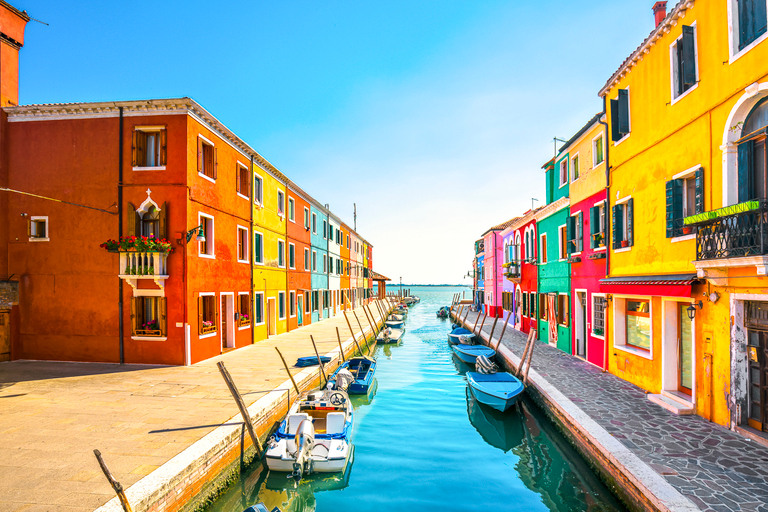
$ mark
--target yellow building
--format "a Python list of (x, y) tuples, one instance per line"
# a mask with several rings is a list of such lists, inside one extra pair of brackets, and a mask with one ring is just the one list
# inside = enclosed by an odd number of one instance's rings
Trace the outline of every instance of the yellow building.
[(608, 294), (609, 371), (653, 393), (650, 398), (674, 412), (693, 413), (734, 428), (747, 425), (768, 431), (768, 404), (760, 383), (749, 382), (752, 377), (766, 374), (768, 347), (768, 227), (768, 211), (760, 200), (768, 198), (764, 132), (768, 119), (768, 50), (765, 3), (740, 0), (683, 0), (665, 16), (659, 12), (656, 28), (613, 74), (599, 94), (604, 98), (611, 139), (609, 146), (609, 277), (602, 280), (601, 289)]
[(253, 171), (253, 232), (251, 253), (253, 257), (253, 292), (254, 300), (253, 315), (255, 341), (261, 340), (273, 335), (287, 332), (288, 328), (287, 266), (286, 213), (286, 178), (267, 162), (254, 162)]

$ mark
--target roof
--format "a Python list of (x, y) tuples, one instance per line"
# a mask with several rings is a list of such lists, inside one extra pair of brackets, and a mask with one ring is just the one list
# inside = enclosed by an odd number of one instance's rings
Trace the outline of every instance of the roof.
[(31, 19), (26, 10), (22, 11), (3, 0), (0, 0), (0, 6), (7, 8), (7, 9), (20, 17), (26, 21), (28, 21)]
[(536, 211), (535, 216), (537, 222), (542, 220), (548, 217), (564, 208), (569, 206), (570, 200), (568, 196), (566, 196), (559, 199), (540, 208)]
[(650, 52), (651, 47), (655, 45), (656, 41), (670, 31), (673, 26), (677, 25), (679, 19), (685, 16), (685, 11), (693, 7), (695, 0), (680, 0), (676, 5), (640, 45), (628, 56), (600, 90), (597, 96), (604, 97), (610, 89), (614, 87), (639, 61), (643, 59), (644, 55)]
[(492, 231), (501, 231), (507, 228), (512, 225), (522, 217), (516, 217), (502, 223), (492, 227), (486, 230), (483, 234), (483, 236)]
[(559, 151), (558, 156), (565, 152), (578, 140), (598, 122), (603, 114), (603, 112), (599, 112), (593, 116), (575, 135), (571, 137)]
[(391, 281), (391, 279), (387, 277), (372, 270), (370, 271), (371, 275), (371, 279), (377, 281)]
[(550, 168), (554, 168), (554, 162), (556, 158), (557, 157), (552, 157), (551, 159), (544, 164), (541, 168), (547, 170)]

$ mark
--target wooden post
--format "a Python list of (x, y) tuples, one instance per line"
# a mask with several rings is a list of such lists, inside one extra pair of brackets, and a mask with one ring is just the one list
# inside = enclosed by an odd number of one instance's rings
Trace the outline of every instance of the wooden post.
[(466, 308), (466, 312), (463, 320), (462, 321), (463, 324), (466, 324), (466, 321), (468, 317), (468, 315), (470, 311), (470, 307), (469, 306)]
[(479, 312), (476, 318), (475, 322), (473, 326), (472, 332), (474, 335), (478, 322), (479, 324), (480, 316), (481, 316)]
[[(345, 320), (346, 320), (351, 333), (354, 341), (357, 344), (356, 336), (354, 332), (348, 317), (346, 311), (344, 311)], [(360, 348), (358, 344), (358, 349), (360, 349)]]
[(529, 351), (532, 337), (533, 337), (533, 331), (529, 331), (525, 346), (524, 351), (520, 360), (518, 368), (516, 373), (518, 378), (523, 374), (523, 367)]
[(360, 321), (359, 318), (354, 310), (352, 312), (356, 319), (361, 330), (361, 333), (367, 349), (369, 344), (368, 343), (367, 337), (365, 335), (364, 330)]
[(494, 320), (491, 331), (489, 337), (488, 344), (489, 348), (491, 345), (493, 333), (494, 333), (496, 325), (497, 325), (498, 317), (495, 317)]
[(523, 382), (526, 386), (528, 382), (528, 374), (530, 370), (532, 362), (532, 356), (535, 345), (536, 339), (535, 341), (535, 337), (532, 337), (531, 347), (528, 356), (528, 360)]
[[(317, 347), (312, 335), (310, 335), (310, 338), (313, 345), (313, 347), (317, 357), (318, 363), (319, 364), (322, 376), (325, 381), (326, 385), (328, 381), (327, 375), (325, 373), (324, 366), (320, 357), (319, 354)], [(325, 387), (324, 383), (321, 387)]]
[(345, 358), (344, 353), (342, 342), (340, 336), (339, 328), (337, 326), (336, 329), (337, 337), (340, 349), (340, 354), (342, 362), (345, 362)]
[(373, 325), (373, 333), (376, 334), (378, 330), (378, 321), (376, 321), (375, 317), (372, 310), (368, 304), (366, 307), (370, 316), (371, 321)]
[(481, 337), (480, 335), (486, 319), (487, 317), (487, 313), (484, 313), (484, 315), (479, 328), (477, 335), (480, 337)]
[(100, 452), (98, 449), (94, 449), (94, 453), (101, 468), (105, 476), (116, 493), (124, 511), (127, 512), (132, 512), (131, 507), (126, 497), (122, 486), (114, 477), (104, 461)]
[(222, 361), (218, 361), (217, 365), (239, 409), (254, 446), (258, 458), (260, 458), (262, 454), (261, 444), (255, 431), (250, 416), (239, 392), (231, 376)]
[(285, 368), (292, 383), (298, 395), (300, 394), (300, 391), (293, 377), (285, 360), (278, 347), (275, 347), (276, 350), (283, 363)]
[(498, 349), (500, 345), (506, 330), (507, 326), (512, 315), (512, 313), (510, 312), (504, 325), (495, 350), (498, 351)]

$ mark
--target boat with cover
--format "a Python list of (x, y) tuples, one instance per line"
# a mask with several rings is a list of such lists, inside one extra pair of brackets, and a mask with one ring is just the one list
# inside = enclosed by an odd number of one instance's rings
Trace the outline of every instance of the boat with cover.
[[(297, 360), (296, 365), (298, 367), (305, 367), (309, 366), (318, 365), (318, 360), (317, 356), (307, 356), (303, 357), (299, 357)], [(327, 356), (320, 356), (320, 359), (324, 365), (331, 361), (331, 357)]]
[(408, 311), (407, 307), (397, 306), (392, 310), (392, 314), (395, 314), (405, 316), (407, 315)]
[(460, 344), (451, 346), (454, 353), (459, 359), (468, 364), (475, 364), (476, 360), (478, 356), (485, 356), (489, 358), (494, 356), (496, 352), (492, 348), (482, 345), (475, 345)]
[(289, 472), (296, 482), (300, 481), (303, 476), (316, 472), (336, 472), (344, 470), (347, 464), (347, 460), (352, 450), (351, 439), (353, 423), (353, 407), (348, 395), (344, 390), (355, 378), (345, 370), (336, 374), (336, 379), (324, 389), (316, 389), (302, 394), (290, 409), (286, 417), (268, 442), (265, 457), (268, 468), (273, 471)]
[(455, 345), (461, 342), (460, 338), (463, 336), (467, 340), (472, 340), (475, 336), (470, 330), (460, 327), (451, 331), (448, 335), (448, 340), (450, 344)]
[(524, 385), (518, 378), (507, 372), (498, 372), (495, 365), (486, 356), (479, 356), (476, 362), (477, 372), (467, 372), (466, 376), (469, 387), (472, 393), (478, 401), (499, 411), (504, 412), (515, 404), (524, 390)]
[(348, 359), (338, 367), (338, 369), (329, 377), (329, 381), (334, 382), (337, 374), (342, 370), (346, 370), (354, 377), (354, 381), (348, 385), (347, 392), (350, 394), (368, 394), (374, 381), (375, 373), (377, 364), (375, 359), (367, 356), (353, 357)]
[(447, 306), (443, 306), (438, 310), (436, 314), (438, 318), (448, 318), (450, 313), (450, 308)]
[(377, 336), (377, 343), (388, 344), (395, 344), (401, 341), (401, 339), (404, 333), (404, 329), (393, 329), (389, 327), (385, 327)]
[(385, 322), (385, 326), (395, 329), (400, 329), (402, 328), (404, 324), (404, 320), (401, 319), (399, 320), (392, 319), (391, 315)]
[(395, 320), (405, 320), (405, 316), (404, 315), (396, 314), (393, 314), (389, 315), (388, 319)]

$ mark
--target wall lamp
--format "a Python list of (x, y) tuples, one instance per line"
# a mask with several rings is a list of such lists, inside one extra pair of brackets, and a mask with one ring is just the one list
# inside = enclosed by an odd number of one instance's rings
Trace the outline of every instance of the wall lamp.
[(698, 303), (695, 302), (690, 305), (686, 309), (689, 320), (694, 320), (696, 313), (696, 308), (702, 309), (703, 307), (703, 302), (701, 301), (696, 302)]
[(186, 232), (186, 241), (188, 244), (197, 231), (196, 242), (205, 242), (206, 240), (204, 233), (204, 229), (201, 223), (200, 225)]

